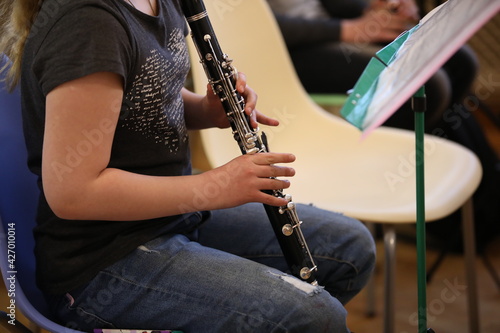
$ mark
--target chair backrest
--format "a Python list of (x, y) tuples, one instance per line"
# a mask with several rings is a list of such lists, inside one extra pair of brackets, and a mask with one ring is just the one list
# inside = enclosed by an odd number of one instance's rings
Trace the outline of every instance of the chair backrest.
[[(415, 222), (415, 162), (415, 140), (413, 132), (390, 128), (379, 128), (362, 140), (362, 133), (344, 120), (322, 109), (312, 101), (304, 89), (295, 71), (279, 28), (266, 0), (216, 1), (205, 0), (207, 12), (223, 51), (233, 59), (236, 67), (248, 75), (248, 84), (256, 90), (259, 96), (257, 108), (265, 114), (278, 119), (281, 124), (276, 128), (261, 128), (268, 136), (270, 150), (297, 154), (297, 159), (293, 165), (297, 172), (290, 189), (297, 202), (312, 203), (321, 208), (338, 211), (365, 221), (382, 222)], [(428, 220), (434, 220), (447, 215), (460, 207), (475, 190), (481, 177), (481, 169), (477, 159), (471, 152), (457, 145), (437, 137), (426, 137), (426, 164), (428, 171), (425, 178), (429, 183), (426, 203)], [(209, 129), (200, 132), (203, 148), (211, 167), (222, 165), (240, 154), (229, 130)], [(188, 38), (192, 67), (192, 76), (195, 93), (205, 94), (207, 79), (192, 41)]]
[(33, 252), (34, 242), (31, 231), (35, 224), (35, 214), (39, 191), (36, 184), (36, 177), (27, 169), (27, 155), (22, 132), (19, 95), (18, 90), (11, 94), (3, 90), (0, 94), (0, 164), (1, 168), (0, 177), (0, 216), (7, 239), (9, 254), (13, 254), (13, 259), (12, 265), (16, 267), (8, 271), (17, 271), (17, 277), (20, 284), (27, 287), (23, 289), (28, 297), (35, 290), (34, 272), (35, 260)]
[[(301, 84), (291, 61), (282, 36), (274, 16), (265, 0), (243, 0), (241, 1), (204, 1), (207, 11), (223, 51), (233, 59), (238, 69), (247, 74), (250, 84), (259, 94), (258, 108), (267, 115), (277, 118), (281, 124), (279, 128), (267, 128), (263, 129), (267, 134), (271, 149), (277, 151), (283, 148), (296, 150), (286, 144), (283, 134), (294, 133), (299, 137), (310, 129), (303, 127), (315, 124), (316, 132), (331, 131), (333, 122), (339, 138), (359, 140), (360, 134), (356, 129), (337, 117), (325, 111), (311, 100)], [(209, 162), (215, 167), (228, 161), (228, 157), (237, 155), (238, 151), (237, 146), (227, 138), (231, 138), (230, 134), (219, 130), (202, 131), (203, 144), (210, 149)], [(187, 39), (193, 65), (192, 71), (194, 90), (201, 94), (205, 93), (207, 80), (202, 67), (195, 64), (199, 62), (198, 55), (193, 46), (191, 39)], [(208, 147), (222, 145), (222, 148), (215, 151)]]
[(2, 87), (0, 88), (0, 221), (4, 231), (0, 230), (0, 260), (2, 274), (8, 291), (12, 290), (11, 296), (15, 301), (16, 309), (20, 310), (27, 318), (39, 326), (52, 332), (71, 333), (76, 331), (56, 324), (50, 320), (50, 314), (41, 292), (36, 286), (35, 273), (34, 240), (32, 231), (36, 224), (35, 218), (39, 194), (35, 175), (30, 172), (27, 166), (27, 153), (24, 140), (21, 115), (21, 107), (19, 90), (9, 93)]

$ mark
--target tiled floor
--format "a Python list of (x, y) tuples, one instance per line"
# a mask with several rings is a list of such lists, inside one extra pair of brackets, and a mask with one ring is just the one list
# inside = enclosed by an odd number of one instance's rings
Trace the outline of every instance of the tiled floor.
[[(469, 332), (468, 327), (466, 286), (465, 282), (464, 261), (461, 255), (453, 254), (446, 257), (427, 286), (427, 299), (428, 309), (427, 326), (433, 328), (436, 333), (480, 333), (478, 332)], [(406, 241), (400, 241), (397, 246), (396, 298), (395, 303), (396, 312), (395, 317), (395, 333), (414, 333), (419, 332), (416, 319), (417, 304), (416, 250), (414, 244)], [(500, 333), (500, 291), (479, 258), (476, 263), (478, 280), (479, 314), (481, 333)], [(365, 315), (366, 305), (366, 291), (362, 292), (346, 306), (349, 312), (348, 321), (353, 332), (360, 333), (383, 332), (382, 308), (383, 294), (383, 277), (382, 272), (383, 258), (379, 258), (377, 265), (378, 271), (375, 275), (377, 316), (370, 318)], [(500, 237), (489, 246), (487, 253), (496, 270), (500, 275)], [(427, 254), (428, 264), (432, 263), (439, 253), (430, 249)], [(378, 253), (383, 253), (382, 244), (378, 243)]]

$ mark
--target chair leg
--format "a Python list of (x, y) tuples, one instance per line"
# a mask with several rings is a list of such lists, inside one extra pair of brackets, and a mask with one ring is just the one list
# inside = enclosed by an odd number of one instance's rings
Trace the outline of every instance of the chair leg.
[(481, 256), (483, 263), (486, 268), (490, 274), (492, 278), (497, 286), (497, 287), (500, 291), (500, 278), (499, 276), (488, 257), (487, 257), (486, 253), (482, 253)]
[(464, 244), (464, 252), (468, 302), (469, 324), (469, 333), (479, 333), (480, 331), (479, 318), (476, 275), (476, 250), (475, 239), (474, 216), (472, 197), (461, 207), (462, 217), (463, 238)]
[(393, 225), (387, 224), (389, 225), (384, 225), (384, 243), (385, 257), (384, 288), (385, 291), (384, 296), (384, 333), (394, 333), (395, 309), (394, 303), (395, 297), (395, 267), (396, 233)]
[(428, 268), (426, 276), (426, 282), (429, 283), (431, 282), (432, 278), (440, 265), (446, 256), (448, 252), (448, 250), (446, 249), (442, 249), (438, 257), (432, 265)]
[[(365, 288), (366, 294), (366, 298), (367, 302), (366, 307), (366, 316), (369, 317), (374, 317), (376, 313), (375, 298), (375, 272), (369, 280)], [(373, 223), (366, 223), (367, 228), (370, 232), (374, 239), (376, 239), (376, 235), (375, 224)]]

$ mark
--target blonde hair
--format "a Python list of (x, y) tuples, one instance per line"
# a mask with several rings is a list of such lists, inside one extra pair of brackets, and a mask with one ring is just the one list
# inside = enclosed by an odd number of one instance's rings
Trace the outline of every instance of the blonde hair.
[(22, 57), (24, 46), (34, 20), (40, 9), (41, 4), (44, 0), (17, 0), (13, 1), (2, 1), (0, 4), (0, 54), (6, 55), (10, 61), (0, 68), (0, 72), (6, 72), (4, 80), (9, 88), (13, 89), (19, 81), (20, 77)]

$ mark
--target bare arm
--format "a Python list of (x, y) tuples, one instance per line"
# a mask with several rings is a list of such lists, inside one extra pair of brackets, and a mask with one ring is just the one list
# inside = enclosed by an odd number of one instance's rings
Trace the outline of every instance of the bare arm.
[[(61, 85), (47, 95), (46, 122), (43, 151), (42, 174), (44, 191), (49, 204), (58, 217), (69, 219), (118, 220), (140, 220), (172, 215), (198, 210), (205, 210), (230, 207), (252, 201), (261, 202), (281, 206), (285, 201), (262, 193), (261, 189), (287, 188), (290, 184), (286, 181), (268, 179), (272, 177), (293, 176), (293, 169), (273, 164), (293, 162), (294, 158), (291, 154), (268, 153), (257, 156), (241, 156), (221, 167), (200, 175), (190, 176), (166, 177), (146, 176), (108, 167), (114, 132), (118, 119), (123, 95), (122, 82), (118, 75), (110, 73), (97, 73)], [(210, 183), (219, 185), (221, 195), (209, 200), (198, 200), (205, 186)], [(94, 135), (95, 140), (89, 141), (89, 135)]]

